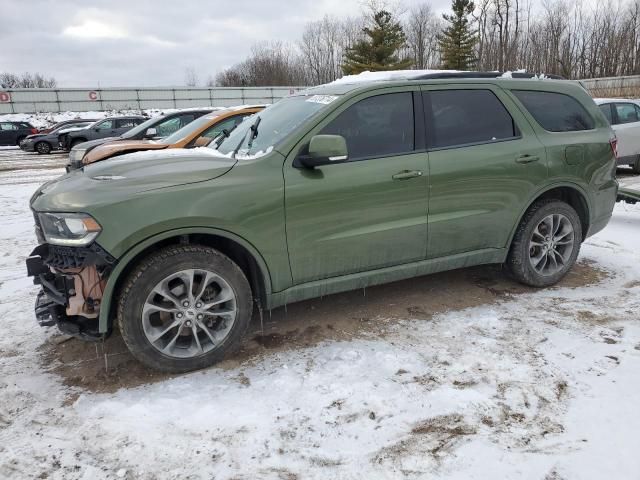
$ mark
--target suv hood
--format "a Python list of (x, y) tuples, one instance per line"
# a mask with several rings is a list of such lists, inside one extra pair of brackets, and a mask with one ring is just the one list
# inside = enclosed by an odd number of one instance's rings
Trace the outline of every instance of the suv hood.
[(31, 207), (37, 211), (60, 211), (64, 212), (83, 211), (94, 206), (122, 201), (128, 197), (151, 190), (212, 180), (223, 175), (232, 169), (237, 160), (223, 156), (214, 150), (206, 147), (186, 150), (180, 149), (157, 152), (140, 152), (116, 157), (76, 170), (43, 185), (31, 198)]

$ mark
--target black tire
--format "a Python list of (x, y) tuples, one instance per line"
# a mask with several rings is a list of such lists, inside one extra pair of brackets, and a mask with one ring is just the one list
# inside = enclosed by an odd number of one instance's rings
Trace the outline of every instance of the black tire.
[[(140, 262), (131, 273), (124, 284), (119, 297), (117, 316), (118, 326), (125, 343), (133, 355), (144, 364), (159, 371), (174, 373), (180, 373), (208, 367), (221, 360), (238, 347), (248, 328), (252, 314), (252, 293), (249, 283), (241, 269), (230, 259), (213, 248), (197, 245), (181, 245), (168, 247), (150, 255)], [(237, 316), (225, 338), (211, 350), (203, 354), (187, 358), (178, 358), (163, 353), (150, 342), (143, 329), (142, 310), (148, 296), (157, 284), (171, 274), (192, 268), (204, 268), (219, 275), (228, 283), (236, 297)]]
[(86, 142), (86, 140), (81, 138), (77, 139), (73, 139), (70, 144), (70, 149), (71, 149), (80, 144)]
[(20, 143), (27, 137), (23, 136), (19, 136), (21, 137), (18, 137), (16, 142), (16, 146), (20, 146)]
[[(515, 234), (507, 259), (506, 265), (511, 275), (518, 281), (526, 285), (534, 287), (545, 287), (553, 285), (560, 281), (574, 265), (578, 255), (583, 237), (581, 220), (573, 207), (562, 201), (554, 199), (549, 199), (536, 202), (528, 210), (521, 221)], [(560, 214), (567, 218), (573, 228), (574, 241), (572, 250), (563, 268), (556, 273), (544, 275), (535, 270), (530, 260), (530, 243), (534, 231), (543, 219), (553, 214)]]
[(640, 155), (638, 155), (634, 164), (631, 165), (633, 173), (638, 174), (640, 174)]
[(41, 142), (36, 143), (34, 147), (35, 151), (39, 154), (47, 154), (51, 153), (52, 148), (50, 144), (49, 143), (45, 141), (41, 141)]

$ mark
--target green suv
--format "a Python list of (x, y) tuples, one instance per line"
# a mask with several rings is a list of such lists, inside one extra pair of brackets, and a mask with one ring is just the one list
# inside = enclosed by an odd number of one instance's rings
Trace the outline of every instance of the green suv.
[(617, 194), (615, 142), (610, 125), (585, 90), (577, 83), (558, 80), (495, 78), (497, 74), (449, 74), (397, 80), (336, 83), (313, 88), (279, 101), (218, 138), (212, 147), (136, 154), (118, 157), (74, 171), (42, 186), (31, 199), (40, 244), (27, 260), (28, 272), (42, 288), (36, 302), (36, 315), (41, 325), (58, 325), (62, 331), (91, 340), (108, 335), (116, 324), (135, 358), (156, 369), (177, 372), (210, 366), (240, 344), (255, 309), (269, 309), (300, 300), (441, 271), (482, 264), (505, 264), (516, 280), (535, 287), (554, 285), (576, 262), (582, 240), (607, 226)]

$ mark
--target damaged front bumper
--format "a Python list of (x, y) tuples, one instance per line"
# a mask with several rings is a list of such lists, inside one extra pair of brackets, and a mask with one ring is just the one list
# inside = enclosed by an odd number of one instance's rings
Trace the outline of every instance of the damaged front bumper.
[(36, 247), (26, 261), (27, 275), (34, 278), (34, 284), (42, 286), (36, 299), (35, 308), (36, 319), (41, 326), (57, 326), (62, 332), (82, 339), (95, 341), (105, 337), (98, 331), (98, 315), (106, 280), (116, 260), (95, 243), (87, 247), (61, 247), (44, 243)]

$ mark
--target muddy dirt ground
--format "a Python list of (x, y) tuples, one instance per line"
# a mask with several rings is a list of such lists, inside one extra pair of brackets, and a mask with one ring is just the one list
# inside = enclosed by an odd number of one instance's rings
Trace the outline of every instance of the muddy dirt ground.
[[(324, 341), (370, 336), (383, 337), (385, 330), (393, 321), (418, 318), (425, 322), (435, 314), (495, 303), (503, 299), (534, 291), (513, 281), (497, 266), (482, 266), (442, 273), (297, 303), (263, 313), (255, 312), (247, 339), (239, 350), (215, 368), (235, 368), (242, 363), (258, 361), (265, 352), (311, 346)], [(105, 342), (88, 343), (63, 335), (52, 336), (41, 348), (44, 366), (64, 378), (64, 384), (96, 392), (109, 392), (164, 380), (174, 376), (156, 372), (139, 363), (128, 351), (117, 329)], [(603, 280), (607, 273), (586, 261), (581, 261), (556, 288), (589, 286)], [(71, 395), (69, 401), (73, 401), (76, 395)]]

